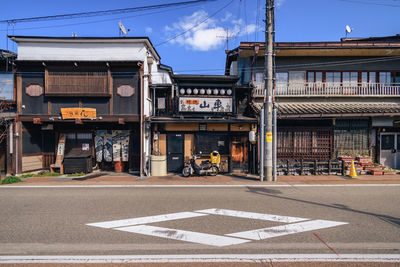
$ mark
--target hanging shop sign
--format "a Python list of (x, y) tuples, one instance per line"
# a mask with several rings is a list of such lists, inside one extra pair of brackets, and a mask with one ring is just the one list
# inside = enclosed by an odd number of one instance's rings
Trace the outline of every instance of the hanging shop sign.
[(90, 108), (61, 108), (62, 119), (91, 119), (96, 118), (96, 109)]
[(203, 112), (212, 113), (210, 112), (228, 113), (232, 112), (232, 98), (218, 98), (186, 97), (180, 97), (179, 102), (179, 112)]

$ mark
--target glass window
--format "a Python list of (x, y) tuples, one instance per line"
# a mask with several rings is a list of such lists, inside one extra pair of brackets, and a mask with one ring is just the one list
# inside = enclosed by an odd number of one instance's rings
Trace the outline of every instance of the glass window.
[(304, 83), (305, 81), (305, 72), (303, 71), (293, 71), (289, 72), (289, 82), (292, 83)]
[(392, 76), (390, 72), (380, 72), (379, 75), (379, 79), (380, 83), (386, 84), (390, 84), (391, 82), (391, 76)]
[(264, 77), (263, 72), (256, 72), (255, 75), (255, 83), (263, 83)]
[(343, 86), (356, 86), (358, 82), (358, 73), (356, 72), (343, 72)]
[(316, 72), (316, 82), (318, 83), (322, 83), (322, 72)]
[(308, 72), (308, 83), (314, 83), (315, 82), (314, 78), (315, 72)]
[(284, 72), (277, 72), (276, 75), (276, 89), (278, 93), (281, 92), (283, 92), (287, 90), (288, 77), (288, 73)]
[(394, 135), (382, 135), (381, 138), (381, 149), (384, 150), (390, 150), (394, 149)]
[(287, 84), (288, 80), (288, 73), (284, 72), (277, 72), (276, 75), (276, 82), (280, 84)]
[(361, 80), (362, 84), (364, 84), (368, 83), (368, 72), (362, 72), (361, 75)]
[(341, 73), (339, 72), (327, 72), (326, 75), (326, 82), (331, 84), (340, 86), (341, 78)]
[(369, 82), (372, 83), (376, 83), (376, 72), (369, 72)]

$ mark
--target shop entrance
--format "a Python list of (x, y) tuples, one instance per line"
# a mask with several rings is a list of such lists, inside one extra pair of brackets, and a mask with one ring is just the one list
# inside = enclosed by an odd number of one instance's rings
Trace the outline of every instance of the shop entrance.
[(232, 149), (231, 153), (232, 171), (235, 172), (247, 172), (248, 170), (248, 138), (244, 136), (240, 137), (233, 137), (232, 140)]
[(384, 165), (388, 168), (399, 169), (400, 167), (400, 133), (381, 133), (380, 156), (380, 163)]
[(183, 167), (184, 161), (184, 135), (182, 134), (168, 134), (167, 137), (167, 171), (170, 172), (181, 172)]

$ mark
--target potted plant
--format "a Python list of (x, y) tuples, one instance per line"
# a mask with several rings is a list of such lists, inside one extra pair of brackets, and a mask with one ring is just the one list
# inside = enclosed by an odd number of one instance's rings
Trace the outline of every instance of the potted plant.
[(395, 169), (389, 168), (388, 169), (384, 169), (384, 175), (393, 175), (397, 174), (397, 171)]

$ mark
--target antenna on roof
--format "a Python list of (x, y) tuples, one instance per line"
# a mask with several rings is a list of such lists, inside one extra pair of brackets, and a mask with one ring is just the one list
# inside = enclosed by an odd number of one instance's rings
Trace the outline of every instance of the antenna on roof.
[(346, 34), (346, 38), (347, 38), (349, 33), (350, 33), (355, 29), (353, 28), (352, 28), (348, 25), (345, 26)]
[(123, 22), (119, 21), (119, 36), (123, 35), (125, 38), (127, 34), (130, 30), (131, 29), (126, 29), (122, 23)]

